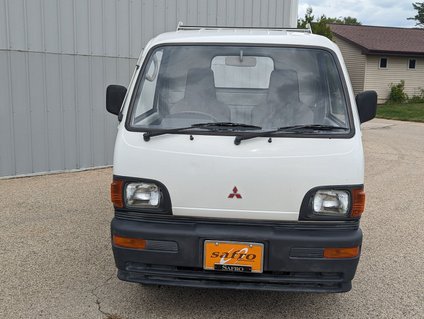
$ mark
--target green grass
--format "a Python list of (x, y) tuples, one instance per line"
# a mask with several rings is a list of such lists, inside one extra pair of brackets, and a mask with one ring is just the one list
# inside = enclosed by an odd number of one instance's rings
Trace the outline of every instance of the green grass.
[(406, 104), (389, 104), (379, 105), (377, 111), (377, 117), (380, 118), (397, 120), (419, 122), (424, 122), (424, 103), (410, 103)]

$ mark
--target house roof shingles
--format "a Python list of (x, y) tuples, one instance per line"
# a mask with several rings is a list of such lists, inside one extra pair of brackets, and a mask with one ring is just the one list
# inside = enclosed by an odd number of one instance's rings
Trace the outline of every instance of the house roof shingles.
[(358, 46), (363, 50), (365, 54), (380, 54), (403, 55), (411, 55), (424, 56), (424, 29), (390, 28), (392, 27), (360, 26), (345, 25), (335, 24), (331, 24), (330, 27), (331, 31), (337, 36), (353, 44)]

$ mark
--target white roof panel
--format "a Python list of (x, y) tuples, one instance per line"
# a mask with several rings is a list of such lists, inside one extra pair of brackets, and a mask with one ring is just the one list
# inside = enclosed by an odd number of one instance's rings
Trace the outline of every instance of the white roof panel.
[(223, 29), (211, 30), (202, 29), (198, 30), (184, 30), (160, 34), (149, 42), (145, 49), (145, 53), (152, 47), (160, 44), (183, 43), (218, 43), (241, 44), (261, 44), (282, 45), (305, 46), (314, 46), (327, 48), (337, 52), (338, 48), (332, 41), (325, 37), (304, 32), (285, 30), (271, 30), (249, 29)]

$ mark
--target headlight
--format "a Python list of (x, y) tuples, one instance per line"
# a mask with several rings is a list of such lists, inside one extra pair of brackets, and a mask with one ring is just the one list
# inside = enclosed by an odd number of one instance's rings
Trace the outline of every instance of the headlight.
[(300, 208), (299, 217), (299, 221), (344, 221), (359, 220), (365, 208), (365, 194), (363, 185), (344, 185), (340, 186), (322, 186), (311, 189), (305, 194)]
[(145, 183), (142, 182), (138, 183), (130, 183), (126, 185), (125, 192), (125, 203), (127, 207), (142, 208), (156, 208), (160, 205), (162, 197), (161, 191), (157, 185), (152, 183)]
[(344, 216), (348, 214), (349, 210), (349, 193), (345, 191), (335, 190), (318, 190), (315, 195), (313, 199), (313, 206), (314, 214), (326, 216)]

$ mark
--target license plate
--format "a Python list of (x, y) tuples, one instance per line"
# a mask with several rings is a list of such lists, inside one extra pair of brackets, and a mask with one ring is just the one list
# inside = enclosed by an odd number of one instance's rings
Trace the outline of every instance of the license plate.
[(250, 243), (236, 242), (220, 241), (206, 240), (204, 244), (204, 269), (207, 270), (234, 272), (263, 273), (263, 251), (264, 245), (259, 243)]

